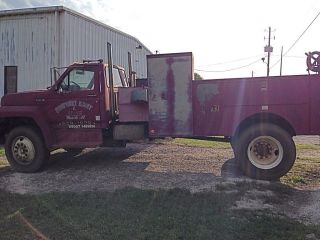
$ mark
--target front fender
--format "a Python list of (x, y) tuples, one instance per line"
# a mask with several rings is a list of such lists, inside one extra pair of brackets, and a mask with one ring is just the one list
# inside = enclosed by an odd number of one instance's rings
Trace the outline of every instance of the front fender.
[(29, 119), (33, 120), (38, 127), (40, 129), (47, 147), (48, 147), (52, 146), (53, 142), (53, 137), (52, 132), (49, 127), (48, 122), (46, 118), (40, 111), (38, 107), (34, 106), (4, 106), (0, 107), (0, 119), (14, 118)]

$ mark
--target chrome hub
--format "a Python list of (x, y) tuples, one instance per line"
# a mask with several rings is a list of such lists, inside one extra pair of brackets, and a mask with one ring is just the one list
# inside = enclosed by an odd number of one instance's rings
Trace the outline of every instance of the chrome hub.
[(248, 157), (251, 163), (258, 168), (263, 169), (270, 169), (275, 167), (279, 165), (282, 160), (283, 156), (283, 148), (279, 141), (276, 139), (270, 136), (261, 136), (252, 140), (249, 145), (247, 151)]
[(11, 148), (13, 157), (18, 163), (23, 165), (27, 165), (31, 164), (35, 157), (35, 149), (33, 144), (31, 140), (28, 138), (24, 136), (21, 136), (17, 137), (13, 140), (12, 149)]

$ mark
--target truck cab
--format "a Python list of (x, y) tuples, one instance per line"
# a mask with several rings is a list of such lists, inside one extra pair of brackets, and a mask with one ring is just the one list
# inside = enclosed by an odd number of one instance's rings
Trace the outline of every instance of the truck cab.
[[(128, 88), (129, 83), (123, 67), (113, 65), (111, 78), (108, 64), (103, 64), (102, 60), (90, 61), (86, 60), (82, 63), (75, 63), (69, 66), (54, 83), (51, 87), (46, 90), (23, 92), (5, 95), (1, 100), (0, 116), (0, 129), (1, 143), (4, 144), (8, 160), (14, 169), (21, 172), (32, 172), (42, 168), (43, 160), (49, 157), (49, 152), (60, 147), (70, 151), (78, 151), (86, 147), (107, 146), (124, 146), (127, 139), (118, 135), (118, 139), (114, 139), (114, 126), (119, 125), (119, 95), (120, 89)], [(123, 132), (123, 126), (116, 128)]]

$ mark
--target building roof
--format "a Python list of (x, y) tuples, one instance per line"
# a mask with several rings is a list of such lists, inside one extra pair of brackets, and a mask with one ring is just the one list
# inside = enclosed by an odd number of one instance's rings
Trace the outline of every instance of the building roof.
[(47, 7), (26, 8), (20, 9), (4, 10), (0, 10), (0, 19), (1, 17), (12, 16), (22, 15), (35, 14), (50, 13), (59, 12), (64, 12), (64, 11), (69, 13), (80, 17), (86, 20), (94, 23), (103, 27), (107, 28), (112, 31), (116, 32), (116, 33), (132, 39), (133, 40), (134, 40), (146, 50), (150, 52), (150, 54), (152, 53), (145, 45), (136, 38), (128, 34), (110, 26), (94, 19), (85, 15), (68, 8), (64, 6), (51, 6)]

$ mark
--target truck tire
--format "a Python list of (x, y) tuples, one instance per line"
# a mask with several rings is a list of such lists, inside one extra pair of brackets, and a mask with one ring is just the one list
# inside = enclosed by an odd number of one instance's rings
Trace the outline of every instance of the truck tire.
[(231, 147), (234, 152), (235, 152), (236, 145), (237, 139), (237, 137), (235, 136), (233, 137), (231, 137), (230, 142)]
[(6, 139), (5, 144), (5, 151), (7, 159), (11, 166), (15, 171), (20, 172), (28, 173), (35, 172), (41, 169), (46, 161), (49, 157), (49, 151), (45, 145), (44, 141), (39, 132), (35, 129), (31, 127), (16, 127), (9, 133)]
[(280, 127), (273, 124), (265, 123), (251, 126), (240, 133), (237, 143), (235, 145), (234, 153), (241, 169), (245, 175), (251, 178), (265, 180), (274, 180), (278, 179), (287, 173), (292, 167), (296, 158), (296, 150), (295, 145), (289, 133)]

